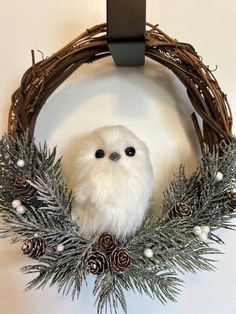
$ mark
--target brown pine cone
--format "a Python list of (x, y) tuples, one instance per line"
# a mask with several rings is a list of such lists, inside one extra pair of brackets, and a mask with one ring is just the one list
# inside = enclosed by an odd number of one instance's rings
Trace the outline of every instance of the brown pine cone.
[(114, 250), (117, 245), (116, 239), (115, 236), (112, 235), (107, 233), (103, 233), (99, 238), (96, 245), (98, 251), (101, 251), (108, 255)]
[(86, 265), (87, 269), (91, 274), (96, 275), (100, 275), (107, 271), (110, 267), (110, 265), (109, 261), (106, 256), (102, 253), (98, 252), (90, 252), (86, 260)]
[(113, 268), (116, 272), (123, 272), (129, 269), (131, 265), (131, 259), (128, 252), (125, 248), (117, 247), (112, 253), (111, 258), (110, 256), (111, 262), (111, 264)]
[(27, 182), (30, 178), (26, 176), (17, 176), (14, 183), (14, 188), (16, 192), (19, 196), (22, 196), (28, 198), (32, 197), (36, 192), (36, 189)]
[(173, 206), (169, 214), (169, 216), (171, 219), (180, 218), (186, 218), (192, 215), (192, 210), (190, 206), (184, 203), (177, 203), (177, 204)]
[(47, 247), (46, 243), (43, 239), (35, 237), (36, 238), (31, 238), (25, 241), (22, 247), (23, 254), (25, 254), (32, 258), (36, 259), (44, 255)]
[(232, 192), (227, 192), (226, 195), (226, 203), (229, 207), (230, 208), (230, 212), (232, 212), (236, 210), (236, 193)]

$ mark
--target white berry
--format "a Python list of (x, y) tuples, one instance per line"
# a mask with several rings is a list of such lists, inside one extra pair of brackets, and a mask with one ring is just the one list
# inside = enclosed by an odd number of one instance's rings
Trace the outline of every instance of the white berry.
[(231, 189), (231, 192), (236, 194), (236, 187), (235, 187)]
[(216, 177), (215, 177), (217, 181), (221, 181), (223, 178), (223, 174), (221, 172), (217, 172)]
[(206, 233), (201, 233), (199, 236), (200, 241), (205, 242), (206, 242), (208, 238), (208, 234)]
[(36, 233), (35, 232), (34, 237), (39, 237), (38, 233)]
[(21, 159), (17, 161), (17, 166), (21, 168), (25, 166), (25, 161)]
[(57, 247), (57, 251), (60, 252), (64, 251), (64, 245), (62, 244), (58, 244)]
[(202, 233), (204, 233), (208, 234), (210, 231), (210, 227), (206, 225), (202, 225), (201, 228)]
[(153, 257), (153, 253), (152, 249), (148, 248), (144, 250), (144, 255), (148, 258), (152, 258)]
[(16, 209), (17, 213), (22, 214), (24, 214), (26, 210), (26, 208), (22, 205), (18, 206)]
[(200, 226), (195, 226), (193, 229), (194, 234), (199, 236), (200, 235), (202, 231)]
[(13, 200), (12, 203), (12, 207), (15, 208), (19, 207), (21, 205), (21, 201), (17, 199), (15, 200)]

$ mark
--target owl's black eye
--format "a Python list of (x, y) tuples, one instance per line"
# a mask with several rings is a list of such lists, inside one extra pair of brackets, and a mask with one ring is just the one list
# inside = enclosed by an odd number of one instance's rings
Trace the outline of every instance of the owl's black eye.
[(125, 150), (126, 155), (130, 157), (133, 157), (135, 155), (136, 151), (134, 147), (127, 147)]
[(104, 158), (105, 154), (104, 150), (100, 149), (98, 149), (95, 153), (95, 157), (98, 158)]

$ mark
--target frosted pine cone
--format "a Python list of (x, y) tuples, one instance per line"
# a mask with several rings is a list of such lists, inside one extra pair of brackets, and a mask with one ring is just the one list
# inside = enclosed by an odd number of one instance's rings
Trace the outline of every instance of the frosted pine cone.
[(97, 249), (100, 251), (104, 252), (106, 254), (110, 254), (115, 248), (117, 244), (115, 236), (112, 235), (107, 233), (103, 233), (99, 238), (97, 242)]
[(26, 240), (23, 245), (22, 248), (23, 254), (25, 254), (32, 258), (36, 259), (44, 255), (47, 247), (46, 243), (43, 239), (39, 238), (31, 238), (27, 240)]
[(105, 255), (99, 252), (90, 252), (86, 260), (86, 265), (87, 269), (91, 274), (96, 275), (100, 275), (107, 271), (110, 267), (110, 265), (109, 261)]
[(171, 219), (180, 218), (187, 218), (192, 215), (192, 210), (190, 206), (184, 203), (177, 203), (177, 204), (173, 206), (169, 214), (169, 215)]
[(28, 198), (32, 197), (36, 192), (36, 189), (32, 186), (31, 186), (29, 182), (26, 181), (30, 179), (30, 178), (26, 176), (17, 176), (14, 183), (14, 188), (16, 192), (19, 196), (22, 196)]
[(226, 196), (227, 197), (227, 201), (226, 202), (230, 209), (230, 212), (232, 212), (236, 210), (236, 193), (232, 192), (228, 192)]
[(131, 259), (127, 250), (123, 248), (118, 247), (112, 252), (111, 259), (111, 264), (113, 268), (116, 272), (123, 272), (129, 269), (131, 265)]

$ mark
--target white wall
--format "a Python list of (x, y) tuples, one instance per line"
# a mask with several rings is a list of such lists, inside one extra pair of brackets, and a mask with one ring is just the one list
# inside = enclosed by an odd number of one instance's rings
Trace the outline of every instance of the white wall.
[[(129, 127), (148, 144), (156, 175), (156, 193), (159, 200), (164, 188), (181, 162), (185, 163), (190, 174), (196, 163), (197, 142), (190, 118), (191, 109), (185, 91), (173, 75), (166, 70), (147, 60), (145, 68), (115, 68), (111, 57), (93, 64), (83, 66), (54, 93), (43, 109), (38, 120), (36, 131), (36, 140), (42, 142), (45, 138), (50, 146), (58, 145), (59, 154), (63, 154), (65, 173), (69, 181), (71, 158), (71, 154), (77, 136), (84, 132), (106, 124), (123, 124)], [(50, 55), (87, 28), (105, 21), (105, 1), (97, 0), (43, 0), (39, 1), (27, 0), (16, 1), (10, 0), (0, 0), (0, 37), (1, 41), (0, 60), (0, 133), (5, 132), (7, 125), (7, 114), (12, 92), (18, 87), (23, 73), (31, 64), (30, 49), (41, 50), (45, 56)], [(235, 39), (236, 25), (236, 4), (234, 0), (217, 1), (191, 0), (170, 1), (166, 0), (149, 0), (147, 4), (147, 20), (158, 25), (171, 36), (192, 44), (210, 67), (219, 66), (215, 74), (222, 88), (227, 93), (235, 118), (236, 116), (236, 63), (235, 59), (236, 49)], [(197, 276), (185, 275), (186, 285), (176, 304), (168, 304), (165, 308), (157, 301), (152, 301), (139, 295), (127, 294), (129, 313), (167, 314), (196, 314), (200, 313), (217, 314), (223, 313), (232, 314), (236, 313), (236, 297), (235, 292), (236, 234), (232, 232), (222, 232), (226, 244), (222, 249), (227, 254), (219, 256), (218, 270), (214, 273), (202, 273)], [(25, 285), (30, 278), (21, 274), (19, 268), (30, 261), (21, 255), (20, 244), (12, 246), (8, 240), (0, 240), (0, 313), (9, 314), (52, 314), (77, 313), (90, 314), (95, 313), (91, 294), (92, 286), (83, 289), (80, 300), (72, 303), (69, 297), (57, 296), (56, 289), (52, 288), (34, 292), (23, 293)], [(39, 61), (42, 55), (36, 53)]]

